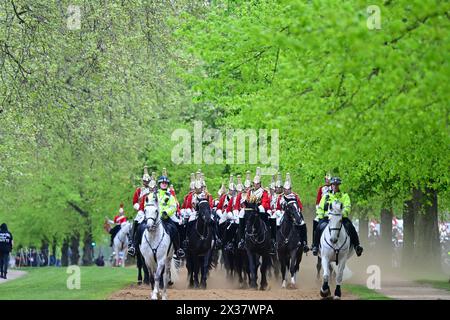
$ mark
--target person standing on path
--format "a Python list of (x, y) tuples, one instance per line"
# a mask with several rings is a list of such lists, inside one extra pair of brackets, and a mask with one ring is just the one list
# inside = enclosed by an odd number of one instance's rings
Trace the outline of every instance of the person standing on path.
[(4, 222), (0, 227), (0, 278), (7, 279), (7, 270), (9, 262), (9, 257), (11, 250), (12, 252), (13, 241), (13, 237), (12, 235), (8, 230), (7, 226)]

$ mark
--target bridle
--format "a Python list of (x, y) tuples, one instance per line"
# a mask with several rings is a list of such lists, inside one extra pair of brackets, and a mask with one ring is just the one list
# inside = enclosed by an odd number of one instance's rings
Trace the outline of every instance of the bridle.
[[(206, 240), (209, 236), (209, 232), (207, 224), (203, 216), (202, 218), (202, 215), (204, 214), (200, 214), (200, 210), (198, 210), (197, 211), (197, 217), (195, 225), (195, 228), (194, 228), (201, 241)], [(200, 233), (198, 229), (198, 222), (200, 219), (201, 218), (204, 223), (203, 226), (203, 233)], [(209, 207), (209, 203), (208, 200), (204, 199), (203, 199), (198, 202), (197, 207), (199, 209), (200, 204), (203, 203), (207, 203)]]
[[(327, 240), (328, 239), (324, 238), (325, 241), (329, 247), (335, 251), (336, 259), (336, 265), (338, 265), (339, 259), (339, 253), (342, 248), (346, 245), (348, 237), (348, 235), (346, 235), (346, 237), (342, 244), (339, 248), (335, 248), (335, 246), (330, 244)], [(337, 239), (339, 239), (341, 230), (343, 226), (342, 219), (341, 219), (339, 228), (331, 228), (329, 224), (328, 227), (328, 228), (330, 236), (331, 236), (331, 231), (338, 231), (337, 235)], [(338, 213), (330, 212), (327, 214), (333, 216), (338, 216), (342, 217), (342, 213)]]
[[(294, 228), (292, 227), (287, 237), (284, 235), (281, 226), (279, 230), (281, 236), (282, 236), (284, 244), (288, 244), (290, 235), (291, 235), (294, 230)], [(288, 205), (293, 204), (296, 210), (297, 209), (298, 211), (296, 200), (291, 200), (287, 202), (285, 206), (285, 215), (287, 211), (288, 213), (287, 207), (288, 209)], [(295, 224), (295, 213), (291, 211), (289, 211), (289, 216), (285, 218), (288, 218), (293, 221), (293, 224)], [(286, 221), (288, 221), (287, 219)]]
[[(261, 241), (258, 241), (258, 237), (260, 237), (261, 233), (256, 233), (254, 232), (250, 233), (246, 231), (245, 233), (253, 244), (261, 245), (266, 239), (266, 233), (267, 229), (266, 225), (263, 221), (259, 220), (263, 223), (259, 223), (263, 225), (262, 235), (263, 237)], [(252, 210), (256, 213), (252, 213), (255, 215), (254, 220), (252, 224), (252, 230), (255, 230), (255, 225), (257, 213), (256, 209), (252, 208), (245, 208), (246, 212), (247, 210), (250, 211)]]

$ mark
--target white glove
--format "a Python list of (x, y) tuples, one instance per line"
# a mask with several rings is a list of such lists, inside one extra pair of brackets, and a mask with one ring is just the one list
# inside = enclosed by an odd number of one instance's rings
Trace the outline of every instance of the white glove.
[(261, 205), (257, 208), (259, 208), (259, 212), (262, 213), (266, 212), (265, 211), (264, 207)]
[(138, 222), (138, 223), (142, 223), (143, 219), (144, 221), (145, 216), (144, 211), (140, 210), (139, 210), (134, 220)]
[(138, 211), (140, 206), (138, 202), (134, 204), (133, 207), (136, 211)]
[(241, 209), (239, 212), (238, 218), (243, 218), (245, 213), (244, 209)]

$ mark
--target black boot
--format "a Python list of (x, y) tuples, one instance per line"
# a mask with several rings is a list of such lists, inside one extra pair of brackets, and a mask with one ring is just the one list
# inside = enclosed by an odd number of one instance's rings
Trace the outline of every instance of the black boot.
[(131, 256), (135, 256), (136, 238), (137, 230), (139, 223), (136, 221), (134, 221), (133, 224), (130, 236), (128, 247), (128, 254)]
[(245, 219), (243, 218), (239, 218), (239, 232), (240, 240), (238, 244), (238, 248), (240, 249), (244, 249), (245, 245)]
[(319, 223), (318, 221), (317, 226), (314, 232), (313, 242), (312, 251), (313, 255), (316, 256), (318, 255), (319, 245), (321, 234), (321, 227), (322, 223)]
[(362, 255), (363, 249), (360, 245), (359, 237), (353, 224), (348, 218), (344, 218), (343, 221), (344, 226), (347, 231), (349, 235), (351, 244), (354, 246), (356, 254), (358, 257)]
[(276, 250), (277, 246), (276, 239), (276, 234), (277, 230), (276, 225), (276, 219), (270, 218), (269, 219), (268, 218), (271, 235), (271, 250), (270, 254), (272, 255), (276, 255)]
[(298, 245), (299, 247), (303, 246), (303, 250), (305, 253), (309, 251), (309, 248), (307, 244), (307, 231), (306, 224), (302, 224), (304, 225), (296, 225), (296, 229), (298, 233), (300, 239)]

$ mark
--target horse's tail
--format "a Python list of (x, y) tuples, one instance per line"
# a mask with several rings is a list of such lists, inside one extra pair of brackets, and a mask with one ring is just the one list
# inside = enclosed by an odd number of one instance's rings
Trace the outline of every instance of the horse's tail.
[(175, 282), (178, 280), (179, 276), (179, 272), (181, 268), (181, 260), (179, 259), (172, 258), (171, 261), (171, 269), (170, 267), (171, 273), (171, 280)]

